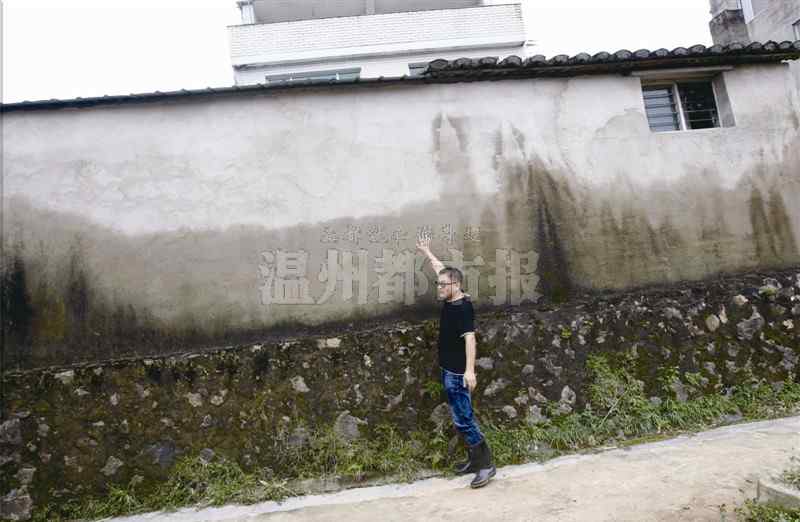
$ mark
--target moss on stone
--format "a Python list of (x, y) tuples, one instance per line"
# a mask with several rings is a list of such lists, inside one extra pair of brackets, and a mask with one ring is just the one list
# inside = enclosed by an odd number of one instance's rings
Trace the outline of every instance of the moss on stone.
[[(118, 361), (100, 366), (77, 367), (73, 382), (65, 386), (53, 376), (64, 369), (47, 369), (5, 374), (4, 419), (28, 409), (30, 413), (22, 422), (21, 463), (38, 468), (31, 488), (36, 506), (109, 495), (113, 488), (123, 492), (134, 475), (143, 478), (137, 489), (153, 492), (174, 474), (176, 463), (210, 448), (249, 474), (268, 468), (276, 481), (298, 478), (297, 461), (308, 458), (319, 467), (301, 467), (303, 476), (317, 476), (330, 468), (330, 448), (302, 446), (307, 455), (288, 445), (294, 429), (304, 425), (313, 438), (322, 440), (339, 413), (346, 410), (367, 422), (363, 430), (364, 458), (337, 454), (336, 471), (364, 478), (394, 470), (384, 450), (394, 444), (387, 429), (402, 439), (415, 442), (414, 467), (442, 469), (448, 458), (447, 442), (454, 432), (436, 432), (429, 416), (442, 399), (436, 360), (437, 322), (423, 321), (398, 327), (392, 326), (365, 331), (342, 331), (335, 337), (268, 342), (197, 354)], [(533, 449), (541, 441), (557, 451), (570, 451), (655, 433), (713, 425), (717, 418), (740, 411), (744, 418), (765, 418), (788, 413), (800, 403), (797, 368), (781, 366), (783, 356), (777, 345), (800, 352), (797, 330), (788, 330), (779, 322), (767, 322), (751, 341), (738, 338), (737, 323), (751, 316), (750, 305), (727, 311), (728, 322), (709, 333), (703, 324), (706, 312), (719, 309), (741, 291), (744, 276), (687, 290), (680, 287), (585, 299), (559, 308), (520, 307), (512, 312), (478, 309), (478, 356), (493, 358), (492, 370), (478, 369), (479, 389), (473, 397), (478, 417), (498, 445), (500, 463), (542, 458), (543, 452)], [(110, 455), (123, 460), (123, 466), (108, 479), (100, 471)], [(533, 405), (551, 419), (533, 427), (525, 421)], [(577, 395), (568, 415), (560, 402), (566, 385)], [(510, 383), (494, 394), (485, 395), (488, 384), (501, 378)], [(670, 385), (679, 381), (690, 397), (681, 403)], [(310, 391), (296, 391), (290, 379), (301, 375)], [(755, 296), (750, 302), (760, 310), (775, 304)], [(36, 434), (39, 421), (52, 428), (47, 438)], [(772, 276), (788, 285), (795, 273), (779, 273)], [(519, 414), (512, 420), (501, 409), (511, 404)], [(98, 447), (77, 445), (86, 437), (97, 441)], [(681, 318), (664, 316), (667, 308), (679, 310)], [(203, 404), (191, 406), (189, 393), (199, 396)], [(4, 494), (13, 482), (1, 482)], [(80, 397), (75, 392), (82, 388), (90, 393)], [(32, 453), (24, 445), (36, 445)]]

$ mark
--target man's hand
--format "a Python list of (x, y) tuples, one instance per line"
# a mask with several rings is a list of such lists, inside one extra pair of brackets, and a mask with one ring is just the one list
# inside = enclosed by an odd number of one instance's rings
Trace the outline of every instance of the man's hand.
[(474, 371), (467, 371), (464, 375), (465, 386), (469, 389), (470, 393), (476, 388), (477, 384), (477, 380)]
[(424, 254), (430, 253), (431, 236), (424, 234), (417, 235), (416, 248)]
[(431, 238), (431, 234), (423, 232), (418, 234), (417, 239), (416, 246), (419, 251), (424, 254), (431, 263), (432, 267), (437, 275), (444, 267), (443, 262), (442, 264), (430, 250)]

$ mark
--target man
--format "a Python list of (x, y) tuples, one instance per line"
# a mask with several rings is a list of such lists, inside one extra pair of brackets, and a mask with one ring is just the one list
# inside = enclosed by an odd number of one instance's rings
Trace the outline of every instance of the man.
[(470, 393), (478, 386), (475, 373), (476, 345), (474, 326), (474, 313), (469, 294), (465, 294), (461, 288), (463, 274), (456, 268), (444, 266), (430, 251), (430, 238), (423, 235), (417, 239), (417, 248), (429, 259), (434, 270), (438, 274), (437, 283), (437, 296), (443, 303), (440, 319), (438, 349), (439, 363), (441, 370), (441, 378), (450, 408), (454, 424), (467, 446), (469, 460), (455, 466), (454, 471), (458, 474), (475, 473), (470, 487), (477, 488), (485, 486), (496, 473), (490, 449), (474, 418)]

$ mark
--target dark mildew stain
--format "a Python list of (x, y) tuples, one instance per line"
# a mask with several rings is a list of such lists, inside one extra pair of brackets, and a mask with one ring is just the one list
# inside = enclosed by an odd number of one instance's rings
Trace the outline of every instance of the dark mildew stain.
[(570, 265), (568, 257), (568, 243), (576, 236), (571, 226), (575, 221), (577, 215), (572, 194), (565, 183), (558, 183), (553, 175), (540, 164), (538, 170), (529, 162), (530, 173), (533, 179), (531, 185), (538, 189), (539, 217), (536, 232), (538, 245), (541, 250), (539, 260), (540, 276), (543, 280), (542, 284), (545, 294), (558, 301), (569, 299), (573, 285), (570, 273)]
[[(539, 255), (537, 269), (540, 279), (540, 291), (546, 296), (556, 301), (568, 299), (573, 286), (571, 278), (567, 244), (574, 234), (569, 225), (575, 221), (576, 214), (572, 195), (563, 183), (559, 183), (556, 178), (539, 158), (527, 156), (527, 165), (512, 164), (510, 170), (518, 176), (516, 190), (507, 194), (508, 202), (515, 202), (514, 210), (520, 215), (508, 214), (509, 223), (520, 222), (515, 228), (513, 236), (515, 244), (524, 245), (532, 244)], [(524, 146), (525, 140), (521, 132), (515, 129), (515, 141), (518, 146)]]
[(785, 262), (790, 262), (798, 258), (798, 249), (793, 230), (791, 219), (787, 211), (782, 194), (779, 191), (777, 187), (773, 186), (769, 191), (768, 212), (774, 237), (775, 252), (780, 261)]
[(776, 247), (767, 215), (765, 211), (763, 198), (761, 192), (757, 187), (753, 186), (751, 192), (749, 203), (749, 210), (752, 229), (752, 237), (757, 257), (760, 263), (771, 264), (775, 262), (776, 254)]
[(750, 218), (752, 229), (752, 239), (758, 261), (766, 266), (784, 265), (788, 263), (796, 262), (799, 256), (791, 219), (784, 202), (783, 197), (778, 187), (773, 185), (769, 190), (768, 199), (764, 199), (761, 191), (756, 187), (752, 186), (749, 204)]
[(555, 222), (545, 199), (538, 209), (536, 236), (539, 253), (537, 269), (541, 281), (540, 286), (543, 294), (558, 302), (567, 300), (570, 294), (571, 288), (568, 265), (558, 228)]

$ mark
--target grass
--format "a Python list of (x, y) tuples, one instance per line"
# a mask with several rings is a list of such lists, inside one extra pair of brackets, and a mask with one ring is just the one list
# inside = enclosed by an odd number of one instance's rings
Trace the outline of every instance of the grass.
[(794, 509), (786, 509), (768, 505), (756, 503), (754, 500), (746, 500), (743, 505), (738, 507), (734, 510), (737, 516), (737, 520), (741, 522), (800, 522), (800, 510)]
[[(623, 368), (611, 368), (604, 357), (591, 357), (587, 362), (591, 377), (588, 390), (589, 402), (584, 411), (559, 416), (555, 414), (557, 404), (551, 403), (545, 408), (551, 419), (545, 424), (536, 426), (502, 427), (487, 423), (486, 434), (492, 446), (498, 465), (524, 463), (542, 454), (534, 449), (538, 443), (544, 442), (557, 451), (574, 451), (612, 443), (618, 445), (631, 444), (631, 439), (650, 440), (689, 431), (702, 430), (716, 425), (722, 416), (740, 412), (745, 420), (769, 419), (792, 413), (800, 403), (800, 384), (787, 380), (778, 392), (764, 382), (749, 383), (732, 389), (730, 396), (720, 395), (699, 396), (684, 403), (669, 397), (654, 405), (644, 395), (642, 383), (634, 378)], [(664, 394), (668, 393), (668, 378), (664, 383)]]
[(265, 479), (256, 474), (245, 473), (237, 464), (223, 459), (208, 463), (198, 457), (185, 457), (177, 462), (169, 481), (159, 484), (149, 495), (139, 492), (136, 485), (132, 483), (123, 488), (112, 486), (106, 497), (70, 501), (58, 507), (50, 506), (34, 514), (33, 521), (55, 521), (79, 519), (92, 519), (161, 510), (171, 510), (188, 505), (207, 506), (217, 506), (229, 503), (249, 504), (261, 501), (285, 498), (300, 493), (287, 488), (287, 481)]
[(357, 482), (370, 478), (391, 475), (399, 480), (411, 481), (420, 470), (441, 467), (447, 451), (447, 439), (441, 431), (432, 434), (417, 431), (409, 436), (400, 434), (393, 427), (384, 425), (377, 428), (373, 438), (346, 443), (338, 439), (331, 428), (314, 434), (305, 449), (290, 448), (284, 439), (276, 438), (276, 449), (281, 457), (280, 468), (295, 469), (292, 477), (276, 478), (271, 469), (263, 469), (256, 473), (246, 473), (234, 462), (222, 459), (207, 462), (196, 456), (186, 456), (178, 461), (168, 481), (159, 484), (148, 494), (139, 493), (136, 485), (130, 484), (123, 488), (112, 486), (107, 496), (68, 502), (58, 507), (48, 506), (35, 514), (35, 521), (53, 521), (77, 519), (92, 519), (161, 510), (172, 510), (186, 506), (217, 506), (230, 503), (249, 504), (272, 500), (277, 501), (304, 493), (295, 487), (300, 480), (308, 478), (342, 477)]
[[(800, 522), (800, 509), (790, 509), (769, 504), (758, 503), (754, 500), (747, 500), (742, 505), (735, 508), (738, 520), (745, 522)], [(793, 455), (790, 460), (790, 466), (780, 474), (780, 479), (790, 486), (800, 489), (800, 458)]]
[[(441, 429), (400, 434), (392, 425), (377, 426), (369, 437), (349, 443), (338, 440), (331, 427), (310, 434), (308, 445), (300, 448), (290, 446), (288, 430), (280, 431), (273, 439), (272, 454), (279, 456), (275, 470), (263, 469), (255, 473), (244, 472), (236, 463), (219, 458), (209, 463), (195, 457), (185, 457), (175, 466), (169, 479), (145, 494), (134, 485), (123, 487), (112, 486), (106, 497), (76, 500), (57, 507), (44, 507), (37, 511), (35, 520), (90, 519), (193, 505), (200, 506), (280, 500), (301, 493), (296, 489), (298, 481), (309, 478), (342, 477), (353, 482), (388, 476), (401, 480), (412, 480), (421, 471), (430, 469), (449, 476), (448, 437)], [(499, 426), (483, 419), (482, 426), (498, 466), (528, 462), (568, 452), (610, 444), (618, 445), (634, 443), (715, 426), (723, 415), (740, 412), (745, 420), (768, 419), (792, 414), (800, 403), (800, 384), (787, 379), (779, 390), (753, 378), (731, 389), (728, 395), (700, 395), (689, 381), (690, 400), (681, 402), (672, 397), (669, 385), (678, 374), (670, 368), (662, 372), (663, 399), (660, 404), (651, 403), (645, 395), (642, 384), (626, 370), (625, 364), (613, 368), (603, 356), (591, 356), (586, 363), (590, 376), (587, 392), (588, 403), (583, 411), (558, 415), (556, 403), (548, 403), (544, 409), (549, 419), (539, 425)], [(796, 485), (800, 477), (800, 469), (790, 471), (789, 480)], [(744, 506), (760, 517), (765, 507)], [(753, 518), (752, 520), (800, 520), (796, 518)], [(553, 450), (542, 452), (544, 444)]]
[(442, 431), (426, 432), (419, 431), (403, 435), (390, 425), (382, 425), (377, 427), (372, 437), (347, 443), (339, 440), (330, 428), (317, 433), (306, 449), (294, 449), (288, 448), (278, 440), (278, 446), (281, 450), (282, 460), (280, 468), (295, 470), (297, 478), (318, 478), (343, 476), (357, 482), (380, 476), (395, 475), (401, 480), (412, 480), (419, 471), (428, 468), (438, 468), (444, 459), (447, 451), (447, 440)]
[(791, 461), (790, 467), (782, 472), (781, 478), (785, 483), (796, 489), (800, 490), (800, 457), (792, 456)]

